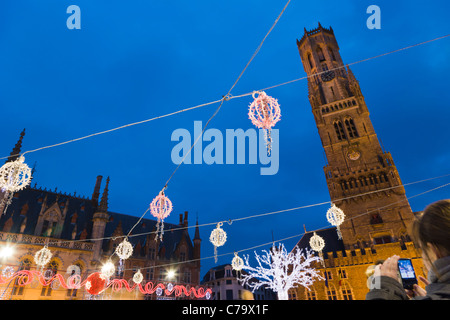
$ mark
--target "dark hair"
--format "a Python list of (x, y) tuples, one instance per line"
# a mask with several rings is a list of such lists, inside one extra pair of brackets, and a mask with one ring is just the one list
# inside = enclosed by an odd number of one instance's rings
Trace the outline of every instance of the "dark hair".
[(450, 200), (440, 200), (427, 206), (423, 212), (413, 223), (412, 235), (417, 246), (421, 248), (426, 255), (428, 250), (427, 245), (431, 244), (435, 246), (445, 255), (450, 255)]

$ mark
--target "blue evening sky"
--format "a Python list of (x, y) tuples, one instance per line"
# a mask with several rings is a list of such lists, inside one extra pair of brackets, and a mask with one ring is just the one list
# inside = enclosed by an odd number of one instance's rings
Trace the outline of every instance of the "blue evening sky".
[[(22, 152), (219, 99), (227, 92), (282, 9), (286, 1), (229, 0), (225, 1), (88, 0), (7, 0), (0, 4), (0, 97), (1, 123), (0, 156), (8, 156), (17, 140), (22, 129), (26, 128)], [(213, 222), (329, 201), (329, 196), (322, 168), (326, 163), (307, 95), (306, 81), (299, 81), (266, 92), (279, 100), (282, 110), (282, 119), (276, 126), (280, 133), (279, 172), (271, 176), (260, 176), (261, 164), (245, 165), (182, 165), (170, 182), (167, 192), (175, 207), (167, 222), (178, 223), (180, 212), (189, 211), (189, 225)], [(376, 131), (386, 150), (391, 152), (403, 182), (407, 183), (450, 173), (449, 123), (450, 115), (449, 64), (450, 38), (438, 41), (356, 65), (351, 68), (360, 83)], [(304, 30), (316, 28), (319, 20), (324, 27), (333, 27), (344, 63), (350, 63), (450, 33), (448, 1), (366, 1), (307, 1), (293, 0), (232, 93), (237, 95), (305, 76), (296, 45)], [(97, 175), (111, 176), (109, 206), (111, 211), (140, 216), (160, 190), (176, 166), (171, 160), (172, 132), (181, 127), (193, 133), (194, 120), (206, 122), (218, 104), (74, 143), (28, 154), (25, 161), (37, 170), (32, 184), (65, 192), (91, 196)], [(325, 216), (328, 205), (224, 224), (229, 240), (218, 253), (229, 253), (272, 241), (302, 233), (304, 223), (309, 231), (328, 226)], [(227, 101), (208, 127), (221, 130), (253, 127), (248, 118), (247, 111), (251, 96)], [(420, 211), (430, 202), (449, 197), (447, 187), (410, 200), (413, 211)], [(373, 3), (381, 8), (381, 30), (370, 30), (366, 27), (367, 7)], [(70, 30), (66, 27), (67, 7), (74, 4), (81, 8), (81, 30)], [(406, 187), (407, 195), (412, 196), (449, 182), (448, 177)], [(213, 226), (200, 228), (203, 258), (213, 256), (213, 248), (208, 239)], [(206, 258), (202, 263), (202, 276), (215, 262)], [(289, 251), (300, 238), (295, 238), (284, 242)], [(218, 264), (228, 263), (233, 255), (219, 257)]]

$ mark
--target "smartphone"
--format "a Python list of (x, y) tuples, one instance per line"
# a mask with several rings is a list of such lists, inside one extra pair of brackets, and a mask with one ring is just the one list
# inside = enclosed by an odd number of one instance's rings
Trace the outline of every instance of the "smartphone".
[(398, 264), (398, 268), (399, 272), (402, 282), (404, 288), (407, 289), (411, 290), (413, 289), (413, 285), (418, 283), (417, 280), (415, 272), (412, 264), (411, 259), (399, 259)]

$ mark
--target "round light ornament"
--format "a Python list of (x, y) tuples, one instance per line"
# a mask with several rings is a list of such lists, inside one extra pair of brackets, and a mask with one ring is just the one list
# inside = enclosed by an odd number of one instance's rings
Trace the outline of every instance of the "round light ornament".
[(127, 259), (132, 255), (133, 251), (133, 247), (131, 243), (126, 238), (116, 247), (115, 252), (119, 257), (119, 258), (124, 260)]
[(235, 255), (233, 259), (231, 264), (233, 269), (237, 271), (241, 271), (244, 266), (244, 262), (243, 259), (239, 257), (237, 253), (235, 251), (234, 255)]
[(274, 125), (280, 120), (281, 116), (281, 110), (277, 100), (272, 97), (267, 95), (264, 91), (255, 91), (252, 95), (254, 101), (250, 104), (249, 109), (248, 115), (250, 120), (256, 127), (264, 130), (264, 136), (266, 144), (268, 154), (270, 155), (271, 151), (272, 137), (271, 139), (271, 130)]
[(161, 242), (163, 237), (164, 231), (164, 219), (168, 217), (173, 209), (173, 205), (169, 198), (165, 196), (163, 189), (158, 196), (154, 198), (150, 205), (150, 211), (153, 216), (157, 219), (157, 228), (155, 238), (156, 241), (159, 235)]
[(226, 232), (220, 227), (224, 224), (221, 222), (219, 222), (216, 227), (211, 233), (209, 240), (214, 246), (214, 254), (216, 264), (217, 262), (217, 247), (223, 246), (227, 240), (227, 236)]
[(328, 210), (326, 214), (326, 215), (328, 222), (337, 228), (338, 239), (342, 239), (342, 234), (340, 229), (340, 225), (344, 222), (345, 218), (345, 215), (343, 211), (334, 204), (332, 204), (332, 205)]
[(133, 282), (137, 284), (140, 284), (143, 280), (143, 275), (140, 270), (140, 268), (133, 276)]
[(0, 169), (0, 190), (6, 193), (2, 201), (1, 206), (6, 202), (3, 212), (5, 212), (8, 206), (10, 205), (15, 192), (22, 190), (30, 184), (32, 176), (30, 167), (24, 163), (25, 159), (24, 156), (20, 156), (19, 158), (14, 161), (6, 162)]
[(34, 257), (34, 262), (35, 260), (36, 265), (42, 268), (47, 264), (49, 263), (52, 257), (52, 253), (51, 252), (48, 248), (46, 244), (41, 250), (37, 251)]
[(322, 262), (322, 264), (324, 263), (322, 250), (325, 246), (325, 242), (323, 238), (314, 232), (312, 237), (311, 237), (309, 242), (311, 249), (317, 252), (318, 252), (320, 258)]

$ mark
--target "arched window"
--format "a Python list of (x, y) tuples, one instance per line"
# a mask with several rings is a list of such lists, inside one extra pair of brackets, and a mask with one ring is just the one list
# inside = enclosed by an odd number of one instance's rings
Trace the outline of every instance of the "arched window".
[[(48, 266), (44, 273), (44, 277), (47, 279), (50, 279), (57, 273), (58, 269), (58, 263), (54, 260), (52, 260), (48, 265)], [(43, 286), (41, 292), (41, 296), (51, 296), (52, 290), (52, 281), (49, 285), (45, 286)]]
[(331, 47), (328, 46), (328, 50), (331, 58), (333, 61), (336, 61), (336, 58), (333, 51)]
[(317, 294), (315, 289), (313, 288), (305, 288), (305, 295), (307, 300), (317, 300)]
[(320, 46), (318, 46), (316, 50), (317, 56), (318, 54), (319, 61), (324, 61), (325, 59), (323, 52)]
[(326, 296), (328, 300), (338, 300), (337, 296), (337, 292), (335, 287), (334, 284), (328, 284), (328, 287), (326, 287)]
[[(21, 285), (18, 284), (22, 283), (26, 283), (28, 281), (27, 276), (24, 276), (24, 278), (20, 279), (17, 276), (16, 278), (12, 289), (11, 296), (16, 295), (23, 295), (25, 286)], [(31, 268), (32, 262), (30, 258), (25, 258), (20, 261), (18, 271), (26, 270), (30, 270)]]
[(343, 125), (341, 121), (335, 121), (334, 124), (335, 131), (337, 136), (338, 140), (341, 141), (345, 139), (346, 139), (346, 137)]
[(352, 118), (349, 118), (345, 120), (345, 123), (348, 134), (350, 138), (358, 137), (359, 136), (357, 132), (356, 127)]
[(309, 65), (312, 70), (313, 66), (313, 65), (311, 53), (308, 52), (307, 57), (309, 64)]
[(351, 288), (347, 282), (348, 281), (345, 281), (340, 288), (341, 288), (341, 293), (344, 301), (345, 300), (353, 300), (353, 294)]

